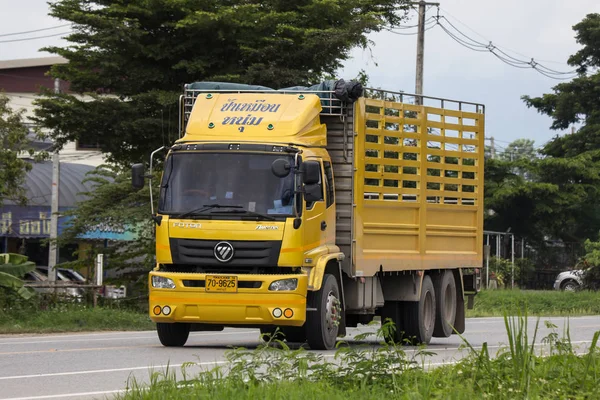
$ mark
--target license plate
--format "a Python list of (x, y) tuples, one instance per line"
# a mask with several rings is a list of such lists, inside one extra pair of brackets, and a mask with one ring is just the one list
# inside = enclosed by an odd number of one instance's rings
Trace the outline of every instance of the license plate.
[(208, 275), (207, 275), (205, 279), (205, 292), (237, 292), (237, 276)]

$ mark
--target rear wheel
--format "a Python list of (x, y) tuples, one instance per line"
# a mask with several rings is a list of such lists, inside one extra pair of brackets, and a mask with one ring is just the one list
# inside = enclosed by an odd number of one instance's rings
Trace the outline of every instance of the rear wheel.
[(334, 349), (339, 330), (339, 325), (342, 319), (340, 298), (338, 282), (334, 276), (330, 274), (326, 274), (323, 279), (323, 282), (320, 290), (316, 292), (309, 292), (309, 299), (308, 303), (311, 307), (316, 308), (316, 311), (311, 311), (307, 313), (306, 330), (307, 341), (311, 349), (316, 350), (329, 350)]
[(389, 321), (385, 320), (389, 319), (393, 322), (394, 326), (389, 328), (389, 330), (384, 328), (383, 336), (387, 343), (401, 343), (403, 336), (403, 323), (402, 319), (403, 317), (402, 312), (404, 303), (399, 301), (391, 301), (385, 301), (385, 302), (381, 312), (381, 319), (382, 325)]
[(433, 284), (430, 276), (426, 275), (423, 279), (420, 298), (418, 302), (402, 302), (403, 319), (405, 335), (412, 344), (418, 344), (422, 343), (427, 344), (430, 342), (435, 326), (436, 306), (436, 298)]
[(433, 279), (433, 283), (435, 292), (436, 304), (436, 314), (435, 327), (433, 333), (433, 337), (449, 337), (453, 332), (453, 326), (455, 325), (457, 302), (457, 295), (456, 284), (453, 273), (449, 270), (445, 270)]
[(159, 339), (162, 345), (170, 347), (180, 347), (186, 344), (190, 331), (190, 324), (186, 323), (157, 323), (156, 327)]

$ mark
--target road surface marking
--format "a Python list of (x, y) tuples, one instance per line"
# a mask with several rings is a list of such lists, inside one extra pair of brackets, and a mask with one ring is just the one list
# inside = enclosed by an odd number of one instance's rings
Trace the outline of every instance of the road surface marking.
[(107, 373), (148, 369), (163, 368), (177, 368), (187, 364), (191, 367), (195, 366), (216, 365), (220, 365), (228, 362), (223, 360), (219, 360), (217, 361), (196, 363), (174, 364), (169, 364), (153, 366), (135, 367), (126, 368), (106, 369), (95, 370), (79, 371), (65, 372), (42, 374), (37, 374), (13, 376), (8, 376), (0, 377), (0, 380), (20, 379), (37, 378), (63, 376), (84, 374)]
[[(48, 340), (30, 341), (28, 342), (22, 341), (0, 342), (0, 345), (9, 345), (32, 344), (57, 343), (87, 342), (94, 341), (100, 341), (123, 340), (123, 337), (105, 338), (83, 339), (77, 339), (71, 340), (70, 337), (63, 337), (64, 340)], [(256, 334), (258, 338), (258, 332), (246, 331), (242, 331), (238, 332), (225, 332), (203, 333), (191, 334), (190, 338), (201, 336), (219, 336), (223, 335)], [(158, 337), (154, 331), (154, 335), (150, 336), (137, 336), (133, 337), (129, 336), (126, 337), (127, 340), (132, 339), (155, 339)]]
[[(139, 334), (141, 333), (156, 334), (156, 330), (147, 330), (145, 331), (114, 331), (94, 332), (90, 332), (74, 334), (67, 332), (47, 336), (42, 334), (7, 334), (2, 336), (7, 336), (7, 339), (27, 339), (39, 337), (46, 338), (65, 338), (78, 337), (101, 336), (131, 334)], [(225, 328), (224, 331), (206, 332), (193, 332), (190, 334), (202, 335), (223, 334), (223, 332), (241, 332), (248, 331), (254, 328)]]
[(101, 395), (114, 394), (126, 392), (126, 389), (121, 389), (117, 390), (104, 391), (88, 392), (76, 393), (62, 394), (52, 395), (36, 396), (28, 397), (8, 398), (0, 399), (3, 400), (34, 400), (51, 399), (71, 397), (75, 397), (79, 398), (83, 396), (90, 396)]
[(89, 351), (114, 350), (121, 349), (147, 348), (151, 348), (158, 347), (155, 345), (144, 345), (142, 346), (122, 346), (104, 347), (88, 348), (66, 349), (56, 349), (36, 350), (16, 352), (4, 352), (0, 353), (0, 355), (16, 355), (25, 354), (48, 353), (62, 353), (66, 352)]

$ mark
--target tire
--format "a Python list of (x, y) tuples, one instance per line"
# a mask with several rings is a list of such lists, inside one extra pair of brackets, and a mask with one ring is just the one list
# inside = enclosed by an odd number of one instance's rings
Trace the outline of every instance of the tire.
[(453, 273), (449, 270), (445, 270), (434, 278), (433, 282), (436, 300), (436, 314), (435, 327), (433, 333), (433, 337), (450, 337), (453, 332), (453, 326), (455, 325), (457, 304), (457, 293), (456, 284)]
[(388, 331), (384, 332), (384, 338), (387, 343), (392, 344), (402, 344), (403, 334), (404, 325), (402, 319), (403, 302), (395, 301), (385, 301), (385, 302), (381, 312), (381, 321), (382, 325), (386, 323), (386, 319), (391, 319), (395, 325), (395, 329)]
[[(260, 339), (265, 342), (277, 340), (285, 340), (288, 342), (297, 342), (302, 343), (306, 341), (306, 335), (303, 327), (286, 327), (269, 326), (267, 327), (260, 327)], [(276, 335), (275, 333), (278, 327), (279, 331), (278, 330)]]
[(335, 346), (339, 330), (339, 325), (342, 321), (339, 285), (335, 277), (330, 274), (326, 274), (323, 279), (323, 282), (320, 290), (316, 292), (309, 292), (307, 303), (312, 307), (316, 308), (316, 311), (311, 311), (307, 313), (306, 330), (307, 341), (311, 349), (316, 350), (332, 350)]
[(157, 323), (156, 327), (159, 339), (163, 346), (172, 347), (180, 347), (185, 345), (189, 336), (190, 330), (190, 324), (186, 323)]
[(570, 280), (569, 280), (562, 285), (562, 290), (565, 291), (577, 291), (580, 287), (580, 286), (576, 281)]
[(274, 337), (275, 332), (277, 327), (273, 326), (268, 326), (264, 327), (260, 327), (260, 339), (265, 342), (267, 342), (270, 340), (281, 339), (278, 337)]
[(287, 342), (302, 343), (306, 342), (306, 334), (304, 326), (300, 327), (291, 327), (287, 326), (282, 328), (283, 333)]
[(411, 344), (429, 344), (435, 327), (436, 304), (435, 291), (430, 275), (426, 275), (423, 279), (420, 298), (418, 302), (402, 302), (402, 307), (405, 336)]

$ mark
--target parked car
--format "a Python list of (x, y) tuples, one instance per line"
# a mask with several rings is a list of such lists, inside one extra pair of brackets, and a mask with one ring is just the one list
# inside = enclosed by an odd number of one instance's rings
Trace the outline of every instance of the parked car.
[[(78, 298), (82, 298), (84, 293), (83, 289), (72, 287), (64, 287), (80, 284), (86, 281), (83, 278), (83, 282), (78, 280), (72, 280), (59, 269), (56, 272), (56, 283), (57, 288), (56, 293)], [(48, 266), (36, 266), (35, 270), (27, 273), (23, 280), (27, 283), (31, 283), (34, 290), (40, 293), (50, 293), (54, 290), (52, 288), (35, 286), (38, 284), (43, 284), (47, 283), (48, 277)]]
[[(70, 269), (62, 268), (56, 268), (57, 274), (57, 279), (62, 280), (68, 281), (76, 283), (85, 283), (86, 279), (78, 272), (74, 270)], [(48, 275), (48, 266), (36, 266), (36, 270), (42, 274), (46, 276)]]
[(582, 278), (584, 271), (582, 270), (571, 270), (569, 271), (564, 271), (558, 274), (554, 283), (554, 289), (556, 290), (573, 291), (578, 290), (582, 287), (583, 283)]

